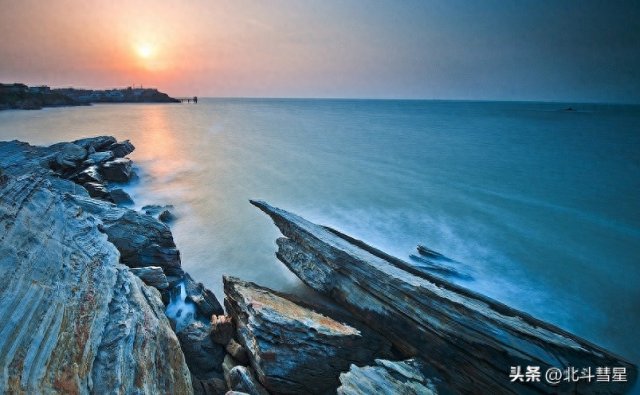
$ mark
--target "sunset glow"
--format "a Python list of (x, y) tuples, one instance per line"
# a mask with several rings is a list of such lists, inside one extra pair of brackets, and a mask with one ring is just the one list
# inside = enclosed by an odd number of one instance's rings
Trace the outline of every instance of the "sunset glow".
[(136, 48), (137, 54), (142, 58), (147, 59), (153, 56), (154, 51), (153, 47), (150, 44), (146, 43), (142, 43), (144, 44), (139, 44)]

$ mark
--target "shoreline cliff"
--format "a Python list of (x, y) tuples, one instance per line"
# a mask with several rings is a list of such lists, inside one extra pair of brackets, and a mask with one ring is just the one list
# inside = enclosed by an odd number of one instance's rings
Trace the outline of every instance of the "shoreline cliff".
[[(340, 394), (399, 393), (424, 394), (471, 393), (625, 393), (637, 380), (637, 367), (624, 359), (550, 324), (448, 282), (440, 273), (456, 274), (447, 258), (421, 245), (418, 249), (421, 259), (431, 262), (430, 270), (420, 270), (361, 241), (260, 201), (250, 202), (270, 217), (284, 236), (278, 239), (276, 256), (310, 287), (330, 301), (305, 300), (232, 277), (224, 276), (224, 309), (212, 292), (184, 271), (169, 225), (172, 219), (171, 207), (160, 204), (134, 211), (124, 206), (132, 200), (120, 186), (135, 177), (135, 166), (127, 157), (135, 148), (132, 142), (101, 136), (40, 147), (17, 141), (0, 142), (0, 333), (0, 360), (5, 368), (1, 372), (0, 393), (100, 393), (259, 394)], [(546, 369), (613, 367), (624, 369), (626, 380), (603, 382), (579, 380), (550, 384), (542, 380), (510, 380), (510, 368), (531, 365)]]

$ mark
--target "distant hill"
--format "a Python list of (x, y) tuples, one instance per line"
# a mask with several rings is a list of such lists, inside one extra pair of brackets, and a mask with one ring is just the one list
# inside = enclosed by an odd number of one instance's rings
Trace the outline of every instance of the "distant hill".
[(47, 86), (30, 87), (20, 83), (0, 84), (0, 110), (7, 109), (40, 109), (44, 107), (87, 105), (94, 103), (175, 103), (180, 101), (152, 88), (134, 88), (130, 87), (122, 89), (98, 90), (68, 88), (52, 89)]

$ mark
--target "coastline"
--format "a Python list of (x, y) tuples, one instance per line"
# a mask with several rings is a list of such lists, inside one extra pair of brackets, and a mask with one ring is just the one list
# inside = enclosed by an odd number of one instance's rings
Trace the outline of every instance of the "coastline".
[[(330, 259), (335, 256), (352, 257), (392, 276), (395, 290), (408, 289), (406, 298), (426, 297), (422, 302), (426, 307), (434, 299), (406, 286), (420, 280), (423, 289), (430, 283), (449, 290), (461, 311), (454, 315), (445, 307), (441, 322), (484, 316), (500, 322), (496, 329), (477, 324), (484, 337), (473, 340), (478, 352), (507, 351), (491, 334), (501, 330), (513, 337), (512, 345), (521, 343), (520, 355), (533, 355), (542, 347), (570, 362), (604, 363), (627, 367), (630, 387), (637, 376), (637, 368), (617, 356), (551, 326), (532, 320), (524, 313), (489, 304), (480, 316), (475, 303), (487, 301), (449, 286), (444, 279), (410, 273), (382, 253), (358, 241), (261, 202), (251, 202), (272, 217), (286, 238), (278, 239), (278, 257), (307, 284), (336, 301), (328, 308), (233, 278), (225, 277), (225, 302), (227, 316), (213, 294), (181, 269), (180, 256), (168, 226), (156, 217), (170, 208), (148, 208), (142, 213), (117, 206), (111, 182), (126, 182), (132, 178), (132, 162), (125, 157), (135, 149), (131, 143), (104, 136), (38, 148), (18, 141), (0, 143), (2, 213), (7, 217), (35, 222), (41, 214), (41, 227), (27, 227), (13, 237), (15, 241), (26, 240), (34, 244), (12, 247), (3, 254), (22, 264), (48, 270), (51, 259), (36, 260), (29, 251), (46, 248), (38, 243), (39, 233), (59, 227), (72, 239), (85, 239), (84, 247), (95, 253), (91, 258), (55, 239), (47, 248), (58, 249), (75, 268), (91, 267), (99, 256), (99, 267), (112, 284), (97, 283), (106, 294), (90, 316), (82, 305), (94, 294), (92, 281), (69, 280), (56, 286), (81, 287), (81, 291), (70, 298), (77, 301), (77, 320), (66, 324), (76, 327), (100, 314), (104, 327), (82, 331), (98, 353), (78, 357), (84, 368), (66, 373), (71, 379), (54, 381), (39, 378), (17, 381), (11, 377), (24, 377), (15, 363), (7, 378), (12, 390), (87, 389), (87, 377), (94, 377), (94, 382), (122, 390), (162, 388), (169, 376), (176, 389), (192, 388), (197, 393), (224, 393), (227, 389), (255, 393), (321, 392), (339, 387), (338, 393), (356, 393), (370, 383), (442, 392), (472, 389), (464, 377), (477, 377), (472, 383), (501, 393), (509, 390), (509, 382), (482, 381), (480, 373), (502, 374), (507, 381), (508, 366), (464, 370), (461, 379), (455, 372), (470, 351), (461, 351), (445, 341), (467, 342), (459, 330), (452, 332), (440, 325), (435, 337), (425, 339), (423, 329), (435, 330), (424, 310), (414, 310), (416, 317), (395, 315), (398, 311), (415, 309), (412, 305), (394, 306), (394, 292), (385, 297), (371, 293), (375, 289), (352, 287), (342, 275), (346, 269)], [(168, 366), (158, 362), (142, 379), (135, 370), (124, 370), (121, 377), (114, 377), (105, 366), (124, 366), (125, 361), (108, 357), (109, 340), (97, 334), (113, 332), (113, 339), (130, 336), (117, 324), (116, 300), (129, 311), (144, 313), (142, 318), (125, 326), (127, 330), (147, 322), (144, 317), (155, 315), (157, 331), (164, 334), (161, 344), (150, 336), (136, 334), (134, 355), (147, 355), (151, 346), (156, 354), (168, 359), (171, 350), (182, 349)], [(43, 303), (62, 303), (62, 295), (50, 295), (50, 301), (41, 296), (34, 308), (24, 313), (35, 317), (40, 309), (53, 320), (55, 314), (45, 312)], [(79, 347), (48, 336), (52, 354)], [(583, 391), (617, 391), (625, 387), (593, 385), (579, 388)], [(510, 325), (508, 317), (518, 317), (535, 325), (524, 329)], [(24, 336), (15, 346), (28, 354), (34, 343)], [(36, 295), (41, 280), (25, 269), (23, 281), (33, 280)], [(566, 339), (558, 343), (540, 334), (541, 329)], [(391, 318), (400, 325), (388, 328), (374, 324)], [(40, 377), (55, 375), (62, 365), (52, 365)], [(193, 313), (193, 319), (180, 323), (176, 313)], [(12, 320), (12, 331), (24, 334), (24, 327)], [(180, 306), (167, 319), (162, 312), (171, 306)], [(446, 354), (447, 347), (451, 347), (450, 361), (436, 360)], [(399, 381), (395, 376), (398, 371), (412, 372)], [(42, 214), (37, 209), (53, 207), (60, 209)], [(332, 367), (326, 371), (319, 366), (321, 359)], [(5, 261), (1, 268), (8, 270), (15, 261)], [(534, 348), (526, 339), (533, 336), (538, 338)], [(377, 285), (361, 278), (354, 277), (363, 284)], [(428, 348), (442, 339), (441, 348)], [(135, 359), (137, 366), (144, 365), (143, 358)], [(345, 277), (359, 275), (356, 269)], [(47, 282), (43, 289), (57, 284)], [(511, 389), (527, 390), (523, 385)], [(367, 299), (373, 304), (362, 307)]]

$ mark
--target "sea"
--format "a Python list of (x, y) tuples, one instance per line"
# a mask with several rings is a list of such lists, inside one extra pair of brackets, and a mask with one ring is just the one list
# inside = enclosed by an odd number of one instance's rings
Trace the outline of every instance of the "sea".
[(278, 231), (269, 218), (249, 203), (249, 199), (261, 199), (323, 225), (328, 225), (409, 262), (420, 265), (411, 257), (420, 243), (456, 261), (463, 275), (450, 280), (566, 329), (640, 364), (640, 130), (640, 106), (572, 103), (211, 98), (192, 104), (115, 104), (0, 112), (0, 140), (21, 140), (42, 146), (87, 136), (108, 135), (131, 140), (137, 150), (131, 155), (139, 178), (127, 188), (138, 209), (147, 204), (171, 204), (177, 219), (170, 225), (185, 269), (222, 299), (222, 275), (232, 275), (285, 292), (306, 293), (305, 287), (275, 256)]

